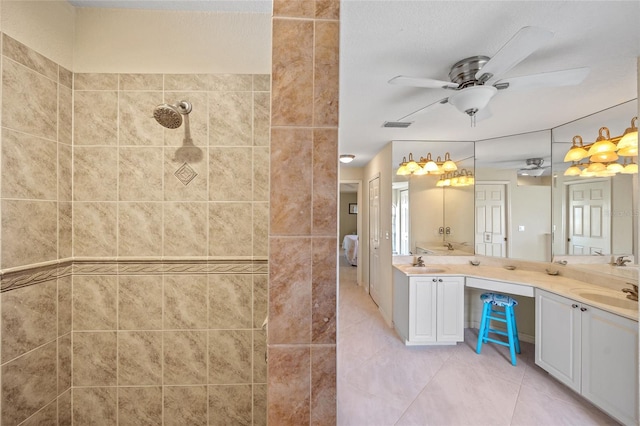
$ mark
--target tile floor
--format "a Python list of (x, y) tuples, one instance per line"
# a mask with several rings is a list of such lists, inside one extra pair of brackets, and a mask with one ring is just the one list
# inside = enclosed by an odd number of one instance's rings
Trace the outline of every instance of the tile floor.
[(518, 356), (518, 365), (514, 368), (509, 361), (508, 348), (491, 344), (483, 346), (481, 356), (475, 353), (477, 329), (465, 329), (465, 341), (454, 346), (424, 347), (406, 347), (385, 323), (372, 300), (356, 283), (356, 268), (351, 266), (340, 255), (340, 279), (338, 341), (338, 426), (420, 425), (618, 425), (615, 421), (547, 374), (534, 364), (534, 344), (522, 342), (522, 354)]

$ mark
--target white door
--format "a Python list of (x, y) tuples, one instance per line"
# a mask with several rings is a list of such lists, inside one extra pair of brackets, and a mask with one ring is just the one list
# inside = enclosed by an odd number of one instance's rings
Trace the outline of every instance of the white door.
[(611, 186), (610, 181), (598, 181), (589, 183), (576, 183), (568, 185), (568, 213), (569, 233), (567, 241), (568, 254), (576, 255), (611, 254), (611, 218), (609, 213), (611, 209)]
[(379, 305), (379, 297), (380, 285), (379, 281), (380, 273), (380, 258), (379, 254), (380, 238), (380, 211), (379, 188), (379, 176), (369, 181), (369, 292), (374, 302)]
[(506, 216), (506, 189), (504, 184), (475, 184), (475, 253), (483, 255), (499, 257), (506, 257), (507, 253)]

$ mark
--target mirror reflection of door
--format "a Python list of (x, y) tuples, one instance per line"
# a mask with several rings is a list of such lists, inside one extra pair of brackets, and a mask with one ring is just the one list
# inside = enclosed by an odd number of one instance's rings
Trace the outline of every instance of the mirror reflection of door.
[(399, 253), (404, 254), (410, 253), (409, 244), (409, 193), (408, 189), (404, 189), (399, 192), (399, 235), (400, 239), (399, 244)]
[(570, 230), (567, 242), (567, 253), (573, 255), (611, 254), (611, 216), (606, 213), (611, 211), (611, 185), (608, 180), (582, 183), (572, 183), (567, 185), (568, 194), (567, 198), (569, 205), (567, 210), (569, 214), (568, 221)]
[(380, 189), (379, 176), (369, 181), (369, 293), (374, 302), (379, 305), (379, 291), (380, 287), (379, 283), (380, 271), (380, 257), (379, 253), (380, 239), (380, 208), (379, 193)]
[(476, 222), (475, 229), (475, 250), (476, 254), (498, 257), (507, 257), (506, 214), (506, 185), (502, 184), (488, 184), (476, 183), (475, 190), (475, 218)]

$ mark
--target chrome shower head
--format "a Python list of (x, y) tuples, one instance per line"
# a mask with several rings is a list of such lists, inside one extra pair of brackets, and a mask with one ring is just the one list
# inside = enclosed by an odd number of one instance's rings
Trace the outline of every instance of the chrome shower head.
[(182, 116), (190, 113), (192, 109), (192, 105), (187, 101), (181, 101), (175, 105), (165, 104), (158, 105), (154, 110), (153, 116), (158, 123), (164, 127), (171, 129), (179, 128), (183, 120)]

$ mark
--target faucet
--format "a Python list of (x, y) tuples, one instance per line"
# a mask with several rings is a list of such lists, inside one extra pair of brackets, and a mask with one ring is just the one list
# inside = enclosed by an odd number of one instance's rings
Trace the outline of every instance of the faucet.
[(414, 267), (424, 267), (425, 265), (425, 264), (421, 256), (420, 255), (417, 259), (416, 263), (413, 264)]
[(629, 288), (623, 288), (622, 291), (624, 293), (628, 293), (626, 297), (631, 300), (638, 301), (638, 285), (630, 283), (626, 283), (633, 287), (633, 289)]
[(614, 263), (615, 266), (625, 266), (625, 264), (631, 262), (631, 260), (630, 259), (626, 259), (626, 256), (620, 256), (618, 257), (617, 257)]
[(449, 242), (445, 243), (444, 246), (445, 246), (449, 249), (447, 250), (454, 250), (454, 249), (453, 245)]

